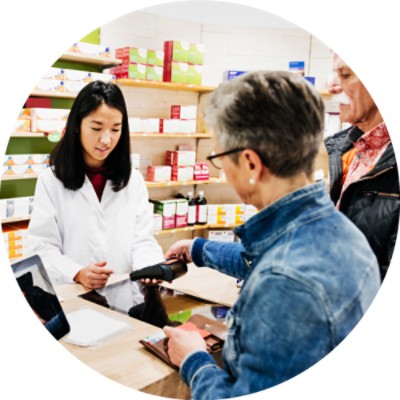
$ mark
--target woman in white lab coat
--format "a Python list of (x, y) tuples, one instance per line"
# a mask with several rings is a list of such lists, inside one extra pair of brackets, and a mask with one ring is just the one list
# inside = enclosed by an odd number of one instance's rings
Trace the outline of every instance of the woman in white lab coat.
[(126, 273), (164, 260), (161, 248), (152, 235), (152, 215), (148, 201), (148, 193), (142, 175), (131, 168), (130, 153), (130, 143), (127, 110), (121, 89), (114, 84), (95, 81), (84, 87), (78, 95), (71, 109), (63, 137), (51, 154), (50, 167), (39, 176), (35, 192), (34, 208), (28, 230), (28, 242), (31, 251), (40, 255), (50, 276), (55, 283), (78, 282), (91, 289), (104, 287), (111, 273)]

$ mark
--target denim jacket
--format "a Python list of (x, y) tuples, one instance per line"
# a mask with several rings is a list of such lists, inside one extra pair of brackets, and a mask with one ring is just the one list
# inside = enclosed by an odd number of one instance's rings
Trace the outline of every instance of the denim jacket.
[(318, 182), (287, 195), (258, 213), (243, 225), (235, 229), (241, 243), (225, 243), (196, 238), (192, 246), (191, 255), (196, 266), (207, 266), (240, 279), (245, 279), (237, 301), (227, 315), (226, 322), (228, 330), (223, 352), (224, 369), (219, 368), (209, 354), (203, 351), (195, 352), (186, 357), (180, 369), (181, 377), (190, 386), (193, 399), (215, 399), (236, 397), (269, 388), (293, 377), (316, 363), (340, 343), (359, 321), (373, 300), (380, 286), (379, 270), (376, 258), (364, 236), (346, 217), (336, 210), (326, 190), (324, 182)]

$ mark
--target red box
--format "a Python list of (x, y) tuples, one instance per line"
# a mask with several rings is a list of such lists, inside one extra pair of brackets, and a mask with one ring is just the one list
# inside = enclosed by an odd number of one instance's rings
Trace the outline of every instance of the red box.
[(207, 163), (203, 162), (199, 162), (195, 164), (194, 169), (194, 180), (208, 180), (209, 178), (209, 167)]

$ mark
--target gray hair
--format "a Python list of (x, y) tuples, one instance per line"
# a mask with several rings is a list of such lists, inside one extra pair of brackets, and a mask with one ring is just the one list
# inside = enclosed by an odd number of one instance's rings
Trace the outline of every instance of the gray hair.
[[(273, 174), (280, 177), (289, 177), (301, 172), (306, 172), (309, 177), (313, 171), (314, 162), (323, 138), (324, 120), (324, 104), (320, 95), (306, 79), (293, 73), (284, 71), (272, 72), (259, 71), (247, 73), (231, 81), (222, 83), (211, 95), (205, 111), (205, 121), (208, 129), (211, 129), (223, 151), (239, 148), (247, 148), (256, 151)], [(237, 164), (239, 154), (228, 155)]]

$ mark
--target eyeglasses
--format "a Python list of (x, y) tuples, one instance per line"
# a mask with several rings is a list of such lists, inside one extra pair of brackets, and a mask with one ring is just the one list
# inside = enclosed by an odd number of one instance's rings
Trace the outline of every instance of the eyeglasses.
[[(219, 158), (223, 157), (224, 156), (232, 154), (246, 150), (248, 148), (236, 148), (223, 152), (219, 153), (215, 153), (215, 151), (212, 151), (211, 153), (206, 159), (211, 162), (211, 163), (214, 167), (218, 169), (222, 169), (223, 168), (221, 160)], [(268, 167), (268, 163), (265, 159), (260, 153), (253, 149), (250, 149), (253, 151), (259, 156), (263, 164), (267, 167)]]
[(221, 157), (232, 154), (238, 152), (244, 151), (246, 149), (244, 148), (236, 148), (224, 152), (218, 153), (217, 153), (214, 151), (212, 151), (210, 155), (207, 157), (205, 158), (209, 161), (210, 161), (213, 166), (218, 169), (222, 169), (222, 162), (218, 159)]

